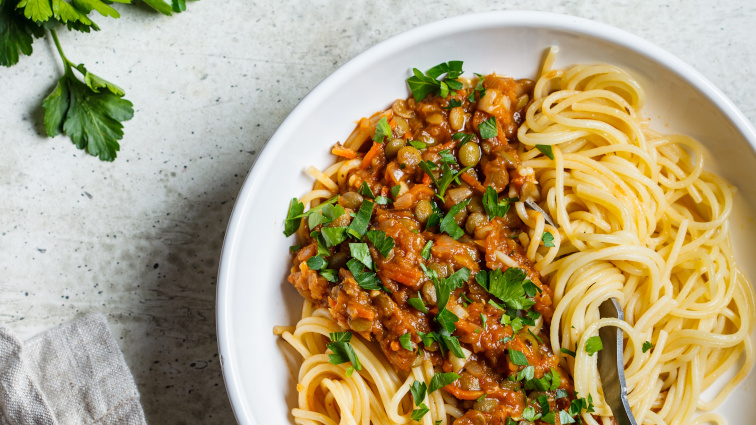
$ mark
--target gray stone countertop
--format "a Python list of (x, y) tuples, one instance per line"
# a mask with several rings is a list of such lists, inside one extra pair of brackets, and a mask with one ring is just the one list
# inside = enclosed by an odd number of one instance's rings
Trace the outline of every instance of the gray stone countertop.
[(718, 86), (752, 122), (756, 122), (756, 2), (751, 0), (725, 1), (528, 1), (486, 2), (474, 0), (418, 2), (316, 1), (273, 0), (256, 1), (205, 0), (189, 3), (187, 12), (171, 17), (159, 16), (140, 6), (118, 6), (123, 18), (116, 20), (99, 17), (100, 33), (82, 34), (61, 31), (61, 42), (69, 58), (123, 87), (135, 108), (135, 118), (127, 123), (121, 150), (115, 163), (104, 163), (77, 150), (67, 137), (45, 138), (41, 104), (62, 70), (50, 37), (34, 42), (34, 54), (11, 68), (0, 68), (0, 327), (9, 327), (25, 338), (91, 311), (105, 313), (137, 382), (148, 421), (153, 424), (234, 424), (219, 365), (215, 323), (216, 272), (224, 233), (238, 191), (255, 158), (286, 115), (321, 80), (359, 52), (395, 34), (440, 18), (489, 10), (543, 10), (580, 16), (617, 26), (653, 42), (687, 62)]

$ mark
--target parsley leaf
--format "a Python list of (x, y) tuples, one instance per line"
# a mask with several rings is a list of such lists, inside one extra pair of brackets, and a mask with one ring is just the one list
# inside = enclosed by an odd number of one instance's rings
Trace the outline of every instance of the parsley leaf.
[(425, 398), (427, 389), (427, 385), (423, 382), (415, 380), (410, 387), (410, 391), (412, 395), (415, 405), (419, 406), (423, 402)]
[(568, 394), (566, 390), (562, 389), (556, 389), (555, 396), (556, 399), (565, 398), (569, 397), (568, 396)]
[(365, 234), (373, 211), (374, 205), (372, 201), (365, 200), (362, 204), (357, 214), (348, 227), (347, 232), (354, 237), (359, 239)]
[(437, 297), (437, 304), (439, 312), (445, 309), (449, 299), (451, 292), (460, 287), (469, 279), (470, 274), (470, 270), (464, 267), (463, 267), (448, 277), (440, 280), (433, 279), (436, 285)]
[(319, 270), (325, 268), (327, 265), (327, 261), (322, 257), (318, 255), (316, 256), (310, 257), (306, 262), (308, 267), (312, 270)]
[(523, 366), (527, 366), (529, 365), (528, 361), (526, 357), (521, 351), (510, 349), (509, 352), (509, 356), (512, 363), (516, 365)]
[(523, 410), (522, 417), (525, 421), (533, 422), (541, 417), (541, 414), (536, 413), (534, 408), (530, 406), (528, 406)]
[(553, 244), (554, 238), (554, 237), (549, 231), (543, 233), (542, 237), (542, 241), (543, 241), (545, 247), (555, 247), (554, 242)]
[[(450, 61), (435, 66), (430, 69), (424, 74), (416, 68), (413, 68), (413, 76), (407, 79), (408, 86), (412, 92), (414, 97), (417, 102), (421, 101), (433, 92), (441, 97), (446, 97), (450, 88), (457, 91), (463, 87), (461, 82), (454, 80), (462, 74), (463, 61)], [(447, 74), (443, 81), (437, 80), (442, 74)]]
[(431, 253), (431, 249), (433, 245), (433, 240), (429, 240), (425, 245), (421, 251), (421, 256), (426, 260), (430, 258)]
[(492, 186), (488, 186), (482, 198), (482, 202), (489, 219), (497, 216), (502, 217), (506, 216), (510, 208), (512, 202), (516, 202), (520, 199), (516, 197), (512, 198), (504, 198), (500, 200), (498, 198), (498, 194)]
[(576, 422), (574, 418), (567, 413), (566, 411), (562, 410), (559, 413), (560, 423), (563, 424), (575, 423)]
[(427, 148), (427, 143), (422, 142), (418, 141), (409, 141), (408, 143), (412, 146), (419, 150), (419, 149), (423, 149)]
[(333, 353), (329, 355), (329, 363), (336, 365), (348, 362), (351, 362), (353, 366), (356, 370), (362, 370), (362, 366), (352, 346), (349, 342), (352, 336), (351, 332), (338, 332), (329, 334), (332, 342), (326, 345)]
[(374, 265), (370, 254), (369, 249), (366, 243), (349, 243), (350, 253), (352, 257), (359, 261), (369, 269), (374, 269)]
[(525, 291), (524, 284), (526, 280), (526, 275), (524, 270), (514, 267), (510, 267), (503, 274), (499, 268), (489, 272), (481, 270), (476, 277), (476, 281), (490, 293), (512, 308), (521, 309), (529, 303), (522, 300), (525, 296)]
[(376, 230), (367, 230), (367, 236), (369, 240), (381, 254), (385, 259), (394, 247), (395, 243), (392, 237), (388, 236), (384, 231)]
[(360, 287), (367, 290), (383, 290), (387, 292), (390, 292), (383, 284), (382, 282), (375, 273), (369, 271), (365, 272), (363, 269), (363, 264), (359, 261), (351, 258), (347, 263), (347, 267)]
[(396, 185), (392, 187), (391, 186), (390, 192), (392, 196), (392, 197), (396, 199), (401, 189), (401, 185)]
[(436, 373), (432, 378), (428, 390), (428, 395), (443, 387), (452, 383), (460, 378), (459, 374), (453, 373)]
[(470, 198), (457, 204), (450, 208), (448, 212), (440, 222), (440, 228), (441, 232), (445, 232), (455, 240), (460, 238), (464, 234), (464, 230), (461, 229), (454, 218), (460, 211), (466, 207), (470, 200)]
[(441, 158), (441, 162), (445, 164), (456, 164), (456, 159), (449, 149), (445, 149), (438, 152), (438, 153)]
[(569, 355), (573, 357), (576, 357), (576, 352), (574, 351), (569, 350), (563, 347), (559, 350), (563, 353)]
[(320, 275), (328, 281), (332, 283), (338, 282), (337, 281), (337, 271), (332, 269), (323, 269), (321, 270), (320, 271)]
[(555, 414), (554, 412), (550, 412), (547, 414), (542, 416), (541, 420), (552, 425), (555, 425)]
[(363, 181), (363, 182), (359, 189), (359, 193), (363, 196), (373, 199), (375, 198), (375, 196), (372, 190), (368, 184), (366, 183), (368, 182)]
[(551, 145), (536, 145), (536, 148), (551, 160), (554, 160), (554, 157)]
[(645, 341), (642, 346), (642, 352), (645, 353), (651, 349), (652, 347), (653, 349), (653, 344), (649, 341)]
[(376, 126), (375, 132), (373, 137), (373, 141), (377, 143), (383, 143), (387, 137), (391, 137), (392, 131), (391, 133), (391, 128), (388, 122), (386, 117), (384, 115), (379, 121)]
[(461, 133), (456, 133), (452, 135), (452, 140), (459, 140), (459, 142), (457, 146), (459, 148), (463, 146), (465, 144), (473, 140), (474, 136), (474, 134), (469, 133), (465, 133), (459, 132)]
[(345, 241), (347, 237), (346, 233), (347, 227), (325, 227), (321, 229), (321, 234), (325, 243), (326, 247), (332, 247), (337, 245)]
[(487, 139), (495, 137), (498, 135), (498, 131), (496, 122), (496, 118), (492, 116), (488, 119), (480, 124), (478, 129), (480, 134), (481, 139)]
[(519, 371), (516, 376), (516, 380), (519, 381), (524, 380), (528, 381), (533, 379), (535, 369), (534, 366), (530, 365)]
[(301, 219), (300, 215), (304, 210), (304, 205), (295, 198), (290, 201), (289, 209), (284, 224), (284, 230), (283, 232), (286, 237), (290, 236), (297, 231), (301, 223)]
[(410, 298), (406, 301), (417, 310), (423, 313), (428, 313), (427, 306), (426, 308), (425, 304), (418, 294), (418, 298)]
[(398, 338), (401, 346), (405, 349), (409, 351), (413, 351), (413, 349), (411, 341), (411, 333), (408, 332)]
[(480, 313), (480, 317), (483, 330), (484, 329), (486, 329), (487, 320), (487, 316), (482, 313)]
[(599, 336), (593, 336), (587, 340), (585, 348), (587, 353), (591, 356), (595, 353), (603, 349), (603, 345)]
[(544, 395), (541, 395), (536, 398), (541, 409), (541, 413), (543, 414), (547, 414), (550, 410), (550, 406), (548, 402), (548, 396)]
[[(45, 112), (45, 128), (50, 138), (62, 133), (69, 136), (76, 147), (105, 161), (114, 161), (120, 147), (118, 141), (123, 138), (122, 122), (132, 119), (134, 111), (132, 103), (122, 98), (123, 92), (100, 78), (84, 72), (85, 80), (89, 79), (90, 85), (84, 83), (74, 76), (71, 65), (66, 63), (67, 69), (52, 92), (45, 98), (43, 105)], [(77, 70), (87, 70), (80, 65)], [(99, 90), (103, 84), (107, 90)]]
[(24, 18), (24, 16), (15, 9), (13, 0), (5, 0), (5, 2), (0, 4), (0, 65), (9, 67), (19, 62), (20, 53), (29, 56), (33, 51), (32, 44), (35, 37), (39, 38), (45, 35), (44, 29), (30, 20)]
[(424, 416), (426, 414), (429, 412), (429, 408), (423, 403), (418, 406), (418, 408), (413, 410), (411, 414), (411, 419), (419, 422)]

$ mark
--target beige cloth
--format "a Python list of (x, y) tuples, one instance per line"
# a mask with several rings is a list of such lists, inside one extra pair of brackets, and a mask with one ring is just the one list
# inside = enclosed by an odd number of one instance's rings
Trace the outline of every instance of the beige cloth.
[(12, 332), (4, 328), (0, 329), (0, 425), (147, 425), (136, 386), (122, 354), (109, 328), (105, 317), (100, 314), (93, 314), (57, 327), (22, 343)]

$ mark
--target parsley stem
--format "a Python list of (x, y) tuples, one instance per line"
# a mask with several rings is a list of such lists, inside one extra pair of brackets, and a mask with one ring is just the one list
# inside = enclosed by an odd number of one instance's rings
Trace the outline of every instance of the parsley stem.
[(66, 73), (69, 73), (72, 63), (68, 60), (63, 51), (60, 43), (55, 29), (50, 29), (51, 34), (53, 38), (56, 48), (64, 64)]

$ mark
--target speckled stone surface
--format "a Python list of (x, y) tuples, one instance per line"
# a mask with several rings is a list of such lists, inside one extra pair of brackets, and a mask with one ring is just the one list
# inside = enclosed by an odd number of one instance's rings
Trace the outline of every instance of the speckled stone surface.
[(123, 87), (135, 107), (135, 118), (126, 123), (121, 153), (115, 163), (104, 163), (77, 150), (66, 137), (45, 138), (41, 102), (54, 85), (61, 67), (50, 39), (36, 40), (32, 57), (24, 57), (16, 67), (0, 69), (0, 324), (26, 337), (89, 312), (105, 313), (136, 379), (148, 421), (153, 424), (234, 424), (218, 361), (214, 314), (217, 266), (226, 225), (239, 187), (261, 149), (288, 112), (322, 79), (359, 52), (391, 36), (421, 24), (456, 15), (487, 10), (530, 9), (572, 14), (614, 25), (654, 42), (693, 66), (727, 94), (752, 122), (756, 122), (756, 1), (722, 1), (517, 1), (393, 2), (341, 1), (321, 2), (204, 0), (190, 3), (188, 12), (167, 19), (144, 8), (120, 6), (121, 20), (96, 19), (103, 31), (90, 34), (61, 33), (61, 41), (69, 58)]

